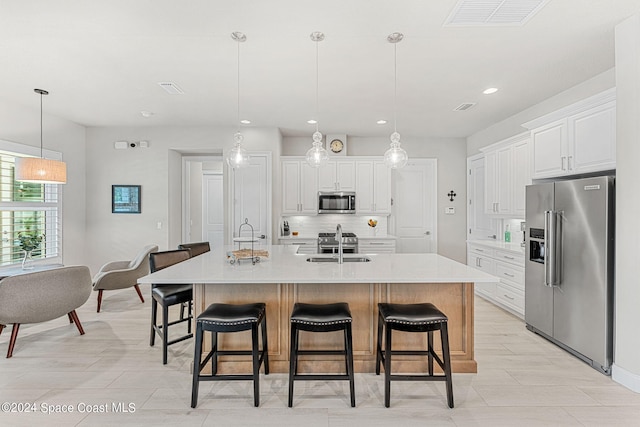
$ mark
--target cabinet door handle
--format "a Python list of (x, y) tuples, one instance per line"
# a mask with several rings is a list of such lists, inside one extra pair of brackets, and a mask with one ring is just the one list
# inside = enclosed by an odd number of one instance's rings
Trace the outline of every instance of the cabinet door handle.
[(512, 297), (506, 294), (503, 294), (504, 297), (510, 300), (514, 300), (514, 297)]
[(506, 259), (513, 260), (516, 258), (504, 255), (503, 257)]
[(565, 161), (566, 157), (564, 156), (562, 156), (561, 159), (561, 170), (566, 170), (565, 165)]
[(511, 274), (504, 272), (503, 274), (508, 277), (514, 278), (515, 276)]
[(568, 162), (567, 160), (568, 170), (573, 170), (571, 163), (572, 157), (574, 156), (568, 156)]
[(370, 242), (369, 245), (385, 245), (385, 243), (383, 242)]
[(476, 252), (484, 252), (484, 250), (480, 249), (475, 249)]
[(481, 262), (481, 258), (477, 258), (477, 263), (478, 267), (482, 267)]

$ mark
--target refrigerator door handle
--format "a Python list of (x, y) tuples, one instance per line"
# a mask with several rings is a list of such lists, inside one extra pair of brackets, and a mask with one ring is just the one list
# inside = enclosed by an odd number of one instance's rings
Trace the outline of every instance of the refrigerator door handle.
[(544, 242), (546, 254), (545, 255), (545, 285), (551, 287), (558, 287), (560, 283), (559, 280), (559, 267), (561, 264), (560, 253), (561, 255), (560, 240), (561, 232), (559, 228), (558, 212), (554, 211), (545, 211), (545, 227)]

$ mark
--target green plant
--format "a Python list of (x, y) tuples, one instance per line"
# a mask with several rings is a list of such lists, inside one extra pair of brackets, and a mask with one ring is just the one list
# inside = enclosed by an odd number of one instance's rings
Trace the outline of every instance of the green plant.
[(22, 250), (27, 251), (32, 251), (39, 248), (45, 236), (44, 234), (37, 235), (33, 234), (28, 234), (23, 232), (19, 232), (16, 239)]

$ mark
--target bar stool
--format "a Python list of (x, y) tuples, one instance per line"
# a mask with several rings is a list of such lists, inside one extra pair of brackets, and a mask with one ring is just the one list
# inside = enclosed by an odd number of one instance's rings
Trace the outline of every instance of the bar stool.
[[(295, 303), (290, 318), (291, 328), (290, 360), (288, 406), (292, 408), (294, 380), (348, 380), (350, 384), (350, 391), (351, 407), (355, 407), (355, 395), (352, 342), (352, 318), (348, 304), (343, 302), (330, 304), (315, 304)], [(299, 375), (297, 370), (298, 366), (298, 355), (325, 355), (336, 354), (345, 356), (345, 362), (346, 374), (307, 374)], [(299, 334), (300, 330), (314, 332), (327, 332), (344, 330), (344, 350), (299, 350)]]
[[(254, 388), (254, 406), (259, 407), (259, 373), (260, 367), (264, 362), (264, 371), (265, 375), (269, 374), (266, 316), (266, 303), (257, 303), (238, 305), (214, 303), (197, 317), (196, 328), (191, 407), (196, 408), (198, 397), (199, 381), (248, 380), (253, 380)], [(253, 374), (233, 374), (217, 375), (218, 361), (218, 355), (252, 355)], [(252, 330), (252, 350), (229, 350), (223, 351), (218, 349), (218, 333)], [(201, 363), (202, 344), (204, 331), (210, 331), (212, 335), (212, 349)], [(211, 375), (202, 375), (201, 372), (211, 359)], [(262, 350), (259, 351), (258, 328), (261, 324), (262, 342)]]
[[(448, 405), (450, 409), (454, 407), (447, 324), (447, 316), (430, 303), (414, 304), (402, 304), (380, 303), (378, 307), (378, 323), (377, 346), (376, 375), (380, 375), (380, 366), (384, 362), (385, 378), (385, 407), (390, 407), (390, 383), (395, 380), (404, 381), (446, 381), (446, 386)], [(391, 375), (391, 359), (392, 355), (428, 355), (428, 375)], [(402, 350), (392, 351), (392, 330), (411, 332), (428, 332), (428, 343), (427, 350)], [(433, 333), (436, 329), (440, 331), (442, 346), (443, 360), (436, 354), (433, 347)], [(445, 375), (433, 375), (433, 361), (434, 357)], [(382, 350), (382, 343), (383, 329), (385, 333), (385, 348)]]

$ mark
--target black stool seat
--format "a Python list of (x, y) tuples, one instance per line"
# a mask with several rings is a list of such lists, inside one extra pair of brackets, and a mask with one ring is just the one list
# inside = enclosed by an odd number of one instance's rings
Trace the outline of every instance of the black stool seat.
[(431, 303), (409, 304), (399, 304), (379, 303), (379, 309), (380, 313), (387, 323), (391, 322), (410, 325), (422, 325), (445, 322), (447, 321), (447, 317)]
[[(260, 367), (263, 363), (265, 376), (269, 373), (268, 351), (266, 317), (266, 304), (261, 302), (246, 304), (230, 304), (216, 303), (212, 304), (197, 317), (193, 372), (191, 408), (195, 408), (197, 404), (199, 385), (199, 381), (213, 381), (252, 380), (254, 385), (254, 406), (259, 407), (259, 373)], [(218, 357), (221, 355), (252, 355), (252, 374), (227, 374), (217, 375)], [(218, 350), (218, 333), (234, 332), (252, 330), (252, 350)], [(210, 331), (212, 335), (211, 344), (212, 348), (203, 361), (201, 361), (202, 346), (204, 331)], [(205, 375), (200, 373), (211, 359), (211, 375)], [(262, 350), (259, 349), (258, 334), (259, 325), (261, 326), (262, 340)]]
[(167, 305), (173, 305), (192, 300), (192, 285), (156, 285), (152, 290), (152, 296)]
[[(395, 380), (406, 381), (446, 381), (447, 403), (450, 408), (454, 408), (451, 368), (448, 337), (448, 317), (431, 303), (406, 304), (378, 303), (378, 325), (376, 361), (376, 374), (380, 375), (380, 366), (384, 365), (385, 377), (385, 407), (390, 407), (390, 383)], [(391, 375), (391, 361), (392, 355), (427, 356), (428, 368), (428, 374), (398, 375)], [(392, 330), (398, 330), (406, 332), (427, 332), (427, 350), (392, 350)], [(440, 331), (442, 346), (442, 360), (435, 352), (433, 346), (433, 331)], [(433, 364), (434, 359), (443, 371), (444, 375), (434, 375)], [(384, 336), (384, 349), (382, 348), (383, 334)]]
[(212, 304), (198, 316), (197, 321), (205, 324), (212, 325), (226, 326), (247, 325), (245, 329), (249, 329), (251, 323), (258, 323), (264, 316), (266, 308), (265, 303), (258, 303), (239, 305), (217, 303)]
[(296, 303), (291, 314), (290, 321), (294, 323), (316, 326), (324, 326), (347, 323), (352, 321), (351, 314), (347, 303), (320, 304), (314, 304)]
[[(329, 304), (317, 304), (295, 303), (290, 317), (291, 329), (289, 387), (288, 407), (292, 407), (293, 399), (294, 380), (348, 380), (350, 384), (350, 394), (351, 406), (355, 408), (355, 399), (352, 336), (352, 318), (348, 303), (341, 302)], [(345, 374), (298, 374), (298, 355), (345, 355)], [(330, 332), (344, 330), (344, 350), (299, 350), (299, 331), (320, 332)]]

